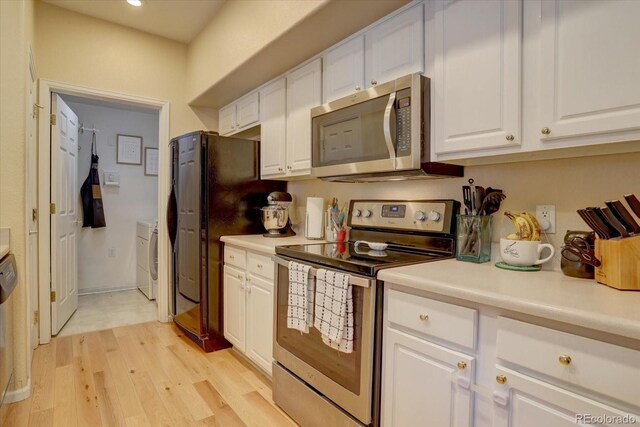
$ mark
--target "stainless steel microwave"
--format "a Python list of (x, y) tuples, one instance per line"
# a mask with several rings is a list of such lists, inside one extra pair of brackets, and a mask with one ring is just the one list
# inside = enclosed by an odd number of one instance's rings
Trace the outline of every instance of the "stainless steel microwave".
[(331, 181), (354, 182), (363, 182), (455, 176), (463, 176), (463, 166), (429, 162), (430, 150), (429, 142), (430, 130), (430, 80), (419, 74), (411, 74), (331, 102), (312, 109), (312, 176)]

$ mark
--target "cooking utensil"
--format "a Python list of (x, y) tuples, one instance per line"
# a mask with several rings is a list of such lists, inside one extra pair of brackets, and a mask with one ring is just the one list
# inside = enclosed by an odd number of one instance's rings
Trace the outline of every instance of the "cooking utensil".
[[(563, 255), (561, 258), (561, 269), (564, 275), (572, 277), (587, 279), (594, 279), (595, 274), (593, 265), (587, 264), (579, 261), (573, 261), (574, 257), (568, 254), (569, 259)], [(578, 237), (585, 239), (590, 246), (595, 247), (595, 233), (592, 231), (587, 231), (567, 230), (563, 240), (564, 246), (562, 247), (569, 245), (570, 241), (575, 238)]]
[(609, 223), (607, 219), (600, 209), (596, 207), (587, 207), (586, 209), (595, 223), (602, 229), (607, 231), (607, 234), (612, 238), (619, 237), (621, 234), (611, 225)]
[(357, 248), (361, 245), (366, 245), (368, 246), (375, 251), (384, 251), (388, 247), (387, 243), (374, 242), (364, 241), (356, 241), (354, 245), (355, 248)]
[(495, 192), (488, 193), (484, 198), (481, 205), (479, 212), (480, 215), (490, 215), (498, 211), (502, 200), (503, 200), (507, 197), (501, 192), (493, 191)]
[(466, 215), (470, 215), (472, 211), (471, 192), (471, 187), (466, 185), (462, 187), (463, 189), (463, 200), (465, 207), (465, 213)]
[(608, 231), (600, 228), (593, 220), (591, 216), (586, 209), (578, 209), (577, 212), (579, 215), (592, 230), (597, 234), (599, 238), (604, 239), (609, 239)]
[(596, 258), (593, 247), (589, 243), (588, 241), (581, 237), (575, 237), (565, 244), (561, 250), (562, 256), (567, 260), (573, 262), (579, 262), (597, 267), (601, 266), (601, 261)]
[(475, 189), (476, 189), (475, 196), (474, 206), (476, 210), (474, 214), (475, 215), (480, 215), (481, 213), (481, 206), (486, 194), (485, 189), (481, 186), (476, 186)]
[(604, 207), (599, 209), (605, 217), (610, 225), (623, 237), (629, 237), (629, 233), (625, 227), (612, 212), (608, 207)]
[(640, 233), (640, 225), (636, 222), (631, 214), (619, 200), (613, 200), (605, 202), (605, 203), (609, 208), (614, 216), (619, 220), (628, 232), (633, 233)]
[(476, 189), (474, 185), (474, 180), (475, 179), (471, 178), (468, 181), (470, 186), (471, 196), (470, 198), (471, 202), (471, 215), (476, 215), (476, 209), (477, 207), (475, 203), (476, 203)]
[(637, 217), (640, 218), (640, 200), (633, 194), (629, 194), (624, 196), (627, 202)]

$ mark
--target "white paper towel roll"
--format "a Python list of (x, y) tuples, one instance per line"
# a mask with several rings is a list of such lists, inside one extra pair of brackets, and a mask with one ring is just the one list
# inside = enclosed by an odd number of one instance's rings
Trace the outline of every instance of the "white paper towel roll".
[(324, 199), (319, 197), (307, 197), (306, 212), (305, 237), (311, 239), (322, 239), (324, 230), (323, 217), (324, 219)]

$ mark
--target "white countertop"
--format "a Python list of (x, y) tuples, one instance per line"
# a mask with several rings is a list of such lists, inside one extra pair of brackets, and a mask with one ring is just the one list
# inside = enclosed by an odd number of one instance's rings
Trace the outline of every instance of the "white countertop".
[(597, 283), (593, 280), (570, 278), (557, 271), (520, 272), (503, 270), (495, 267), (495, 261), (479, 264), (452, 260), (448, 260), (382, 270), (378, 275), (378, 279), (412, 288), (448, 296), (580, 326), (595, 330), (640, 340), (640, 292), (616, 290)]
[(324, 243), (324, 240), (311, 240), (306, 238), (302, 235), (298, 235), (289, 237), (273, 238), (264, 237), (261, 233), (257, 235), (248, 235), (222, 236), (221, 239), (224, 243), (241, 247), (250, 250), (267, 253), (274, 254), (277, 246), (305, 244)]
[(1, 259), (10, 252), (10, 229), (6, 228), (0, 228), (0, 259)]

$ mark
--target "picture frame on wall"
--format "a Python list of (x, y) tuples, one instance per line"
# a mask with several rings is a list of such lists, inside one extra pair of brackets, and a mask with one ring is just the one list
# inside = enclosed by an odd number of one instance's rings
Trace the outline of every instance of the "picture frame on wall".
[(158, 176), (158, 159), (159, 151), (157, 148), (149, 147), (145, 147), (144, 152), (145, 161), (144, 174), (147, 176)]
[(123, 164), (138, 165), (142, 165), (142, 146), (143, 138), (140, 136), (117, 134), (117, 150), (116, 163)]

